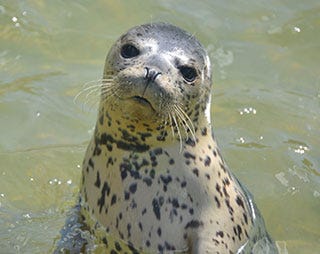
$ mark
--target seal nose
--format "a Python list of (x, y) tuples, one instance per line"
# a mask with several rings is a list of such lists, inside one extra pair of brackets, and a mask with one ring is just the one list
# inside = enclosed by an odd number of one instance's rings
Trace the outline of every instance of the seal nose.
[(148, 82), (153, 81), (160, 75), (161, 75), (161, 72), (159, 72), (150, 68), (146, 67), (145, 66), (146, 73), (145, 78)]

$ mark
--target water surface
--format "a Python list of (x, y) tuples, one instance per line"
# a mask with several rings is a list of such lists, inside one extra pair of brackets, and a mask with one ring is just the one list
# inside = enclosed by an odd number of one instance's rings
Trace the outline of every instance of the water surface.
[(281, 247), (284, 253), (317, 253), (320, 249), (320, 75), (319, 67), (320, 51), (320, 5), (318, 1), (287, 0), (283, 1), (216, 1), (62, 1), (13, 1), (0, 1), (0, 218), (0, 253), (49, 253), (64, 222), (67, 211), (74, 203), (78, 192), (82, 158), (94, 126), (96, 114), (96, 103), (92, 100), (87, 104), (80, 100), (78, 104), (73, 104), (73, 99), (86, 83), (101, 78), (106, 53), (117, 37), (132, 26), (143, 23), (157, 21), (167, 21), (179, 26), (194, 34), (206, 47), (213, 63), (214, 89), (212, 110), (214, 130), (226, 160), (237, 176), (251, 191), (265, 219), (268, 230)]

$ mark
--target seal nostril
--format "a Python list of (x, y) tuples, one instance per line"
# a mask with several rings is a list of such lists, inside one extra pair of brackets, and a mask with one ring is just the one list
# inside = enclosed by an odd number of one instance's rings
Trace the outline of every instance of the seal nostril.
[(154, 81), (158, 76), (162, 74), (161, 72), (158, 72), (147, 67), (145, 67), (146, 72), (145, 79), (147, 79), (150, 83), (150, 81)]
[(154, 75), (153, 80), (154, 81), (159, 75), (163, 74), (160, 72), (158, 72)]
[(144, 78), (147, 79), (148, 79), (149, 73), (149, 68), (147, 67), (145, 67), (146, 73)]

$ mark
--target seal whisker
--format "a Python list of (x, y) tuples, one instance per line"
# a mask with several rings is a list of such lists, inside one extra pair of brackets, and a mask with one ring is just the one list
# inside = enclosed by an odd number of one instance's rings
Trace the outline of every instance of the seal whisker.
[(74, 97), (73, 102), (76, 103), (79, 97), (88, 91), (91, 92), (89, 91), (98, 87), (99, 89), (102, 85), (103, 84), (99, 84), (97, 85), (93, 85), (89, 87), (87, 87), (83, 89), (79, 92), (78, 92), (76, 96)]
[(174, 113), (174, 111), (171, 115), (177, 131), (180, 143), (180, 148), (179, 150), (181, 153), (182, 149), (182, 138), (178, 122)]
[(90, 101), (86, 101), (83, 107), (86, 106), (88, 107), (88, 111), (92, 111), (94, 107), (95, 108), (96, 108), (99, 102), (99, 100), (97, 100), (93, 101), (90, 105), (89, 102)]
[[(183, 120), (190, 132), (194, 141), (196, 141), (195, 134), (194, 124), (193, 123), (190, 118), (187, 114), (179, 105), (175, 105), (175, 106), (180, 113), (184, 116)], [(189, 121), (189, 125), (188, 123)]]
[[(73, 101), (76, 103), (78, 99), (82, 96), (84, 96), (84, 100), (85, 100), (82, 105), (82, 110), (85, 111), (85, 106), (86, 108), (88, 104), (89, 110), (90, 111), (99, 102), (98, 97), (99, 99), (100, 94), (104, 93), (109, 90), (113, 89), (112, 84), (112, 79), (100, 79), (98, 84), (92, 85), (88, 87), (86, 87), (76, 95)], [(89, 81), (86, 85), (91, 82), (91, 84), (98, 81)], [(90, 106), (89, 104), (92, 100), (93, 102)]]
[[(87, 100), (90, 96), (90, 95), (94, 94), (96, 92), (100, 91), (101, 86), (98, 86), (98, 87), (91, 89), (92, 90), (88, 92), (85, 97)], [(98, 96), (100, 94), (99, 92)]]
[(178, 122), (180, 122), (182, 127), (184, 128), (185, 133), (188, 139), (188, 129), (190, 129), (188, 125), (185, 120), (183, 115), (176, 106), (175, 104), (174, 106), (174, 110), (175, 110)]
[(120, 94), (121, 90), (120, 87), (111, 87), (111, 88), (106, 90), (101, 93), (101, 97), (103, 98), (104, 103), (109, 102), (111, 102), (111, 105), (116, 100), (121, 97), (121, 92)]
[(118, 87), (107, 87), (101, 91), (101, 97), (106, 97), (110, 96), (108, 97), (116, 96), (119, 91), (120, 88)]
[[(100, 88), (104, 87), (106, 83), (110, 83), (109, 84), (112, 82), (113, 78), (108, 78), (110, 79), (100, 79), (87, 82), (83, 85), (83, 89), (79, 92), (76, 95), (73, 100), (73, 101), (76, 105), (77, 100), (83, 95), (86, 94), (86, 97), (84, 98), (88, 98), (89, 96), (89, 94), (91, 94), (99, 90)], [(93, 83), (97, 83), (93, 85), (92, 85)], [(93, 89), (93, 92), (92, 91)]]
[(170, 124), (171, 131), (173, 139), (175, 138), (175, 134), (174, 129), (172, 118), (171, 112), (169, 112), (168, 115), (169, 120)]

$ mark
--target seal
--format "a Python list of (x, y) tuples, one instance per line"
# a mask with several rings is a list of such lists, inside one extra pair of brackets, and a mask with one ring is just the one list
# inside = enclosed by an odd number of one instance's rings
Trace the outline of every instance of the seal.
[(208, 54), (196, 38), (178, 27), (165, 23), (153, 23), (138, 26), (131, 29), (117, 40), (108, 53), (105, 63), (98, 116), (93, 137), (90, 142), (84, 159), (80, 194), (79, 209), (81, 221), (95, 237), (97, 242), (104, 244), (105, 253), (277, 253), (277, 249), (266, 231), (263, 220), (250, 194), (230, 171), (222, 157), (214, 137), (210, 120), (211, 92), (211, 69)]

